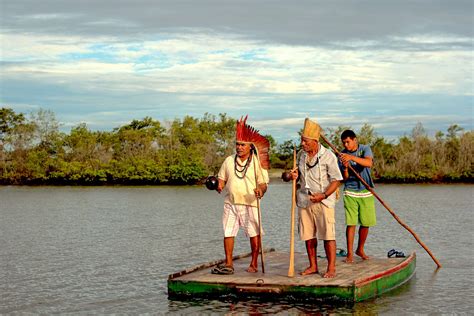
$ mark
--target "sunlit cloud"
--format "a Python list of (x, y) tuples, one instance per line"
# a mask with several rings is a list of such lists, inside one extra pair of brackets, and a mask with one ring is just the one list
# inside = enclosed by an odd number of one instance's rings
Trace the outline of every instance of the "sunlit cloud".
[[(351, 5), (326, 4), (327, 8), (339, 13), (330, 21), (313, 11), (321, 19), (305, 19), (299, 12), (304, 9), (280, 3), (289, 14), (297, 14), (310, 28), (291, 22), (285, 28), (270, 16), (263, 15), (263, 7), (251, 1), (242, 2), (253, 9), (244, 21), (227, 10), (206, 6), (208, 20), (196, 18), (195, 11), (204, 9), (181, 4), (180, 15), (170, 19), (163, 12), (176, 12), (176, 6), (164, 2), (152, 18), (143, 10), (143, 2), (134, 6), (125, 2), (122, 11), (111, 14), (106, 0), (91, 11), (75, 4), (64, 5), (59, 11), (47, 0), (41, 8), (20, 5), (24, 0), (7, 5), (10, 14), (5, 16), (5, 26), (0, 33), (1, 51), (0, 103), (19, 111), (44, 108), (53, 110), (66, 128), (84, 121), (94, 129), (111, 129), (131, 120), (148, 116), (161, 120), (169, 120), (186, 115), (201, 116), (205, 113), (227, 113), (235, 118), (248, 113), (261, 128), (272, 132), (279, 141), (297, 130), (305, 116), (315, 117), (325, 126), (372, 124), (383, 133), (391, 136), (404, 133), (420, 120), (431, 131), (456, 123), (472, 129), (473, 64), (472, 45), (472, 31), (455, 23), (439, 21), (439, 10), (413, 5), (381, 6), (375, 1), (371, 7), (383, 17), (376, 26), (361, 23), (373, 19)], [(419, 20), (410, 10), (421, 10), (429, 16), (431, 29), (419, 25)], [(386, 8), (404, 11), (406, 30)], [(467, 18), (451, 6), (445, 6), (445, 15), (452, 10), (460, 22)], [(228, 3), (228, 9), (242, 10), (236, 3)], [(358, 11), (356, 17), (347, 13)], [(362, 27), (366, 32), (355, 32)]]

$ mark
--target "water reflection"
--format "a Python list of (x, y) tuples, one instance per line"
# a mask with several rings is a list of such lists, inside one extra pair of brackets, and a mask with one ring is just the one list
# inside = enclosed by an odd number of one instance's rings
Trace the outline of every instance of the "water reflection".
[[(183, 301), (167, 300), (167, 276), (172, 273), (223, 257), (221, 223), (222, 197), (201, 187), (0, 187), (0, 314), (14, 313), (37, 314), (67, 313), (170, 314), (368, 314), (386, 313), (397, 314), (417, 314), (470, 313), (473, 288), (472, 206), (473, 185), (377, 185), (378, 192), (404, 222), (415, 231), (444, 266), (438, 270), (430, 258), (407, 231), (403, 228), (378, 204), (378, 225), (372, 229), (367, 242), (367, 251), (371, 256), (385, 257), (389, 249), (396, 248), (408, 254), (414, 249), (417, 253), (417, 272), (409, 283), (381, 297), (360, 303), (340, 305), (316, 302), (264, 302), (256, 300), (203, 300)], [(272, 247), (280, 251), (289, 251), (289, 226), (291, 186), (276, 183), (271, 186), (262, 204), (262, 218), (266, 231), (263, 241), (266, 248)], [(344, 213), (341, 201), (336, 208), (336, 238), (339, 247), (344, 247)], [(236, 239), (235, 254), (249, 252), (248, 240), (240, 232)], [(295, 251), (305, 252), (303, 242), (297, 240)]]
[(339, 314), (367, 315), (368, 314), (378, 314), (379, 310), (379, 305), (375, 300), (358, 303), (334, 303), (330, 304), (319, 301), (311, 301), (301, 302), (278, 300), (280, 301), (243, 300), (231, 299), (225, 300), (216, 300), (196, 299), (192, 301), (169, 300), (168, 310), (172, 312), (189, 314), (196, 313), (204, 313), (209, 312), (221, 314), (249, 314), (253, 315), (268, 314), (316, 315)]
[(177, 300), (169, 300), (168, 309), (171, 312), (184, 313), (188, 314), (197, 313), (201, 313), (205, 311), (214, 312), (225, 314), (293, 314), (305, 315), (309, 314), (314, 315), (341, 314), (363, 315), (372, 314), (377, 314), (382, 311), (386, 311), (390, 310), (391, 298), (408, 294), (411, 290), (412, 280), (403, 285), (378, 298), (372, 299), (357, 303), (351, 302), (335, 302), (329, 303), (322, 301), (315, 300), (299, 301), (287, 301), (283, 300), (273, 301), (268, 301), (232, 298), (217, 300), (209, 299)]

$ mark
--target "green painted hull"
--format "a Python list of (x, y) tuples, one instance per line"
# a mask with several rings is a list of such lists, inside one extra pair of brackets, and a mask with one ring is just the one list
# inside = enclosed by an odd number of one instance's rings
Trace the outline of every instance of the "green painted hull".
[(414, 274), (416, 269), (416, 257), (414, 253), (405, 261), (404, 261), (398, 269), (392, 269), (383, 274), (376, 277), (368, 278), (361, 280), (356, 280), (354, 283), (354, 301), (362, 301), (370, 298), (379, 296), (396, 288), (409, 281)]
[(399, 264), (385, 271), (372, 275), (354, 280), (348, 285), (344, 286), (322, 285), (283, 284), (273, 283), (261, 284), (251, 283), (247, 284), (243, 283), (223, 283), (201, 282), (186, 280), (181, 280), (172, 276), (168, 280), (168, 293), (170, 298), (184, 299), (197, 297), (208, 298), (231, 297), (240, 297), (297, 300), (305, 300), (310, 299), (315, 300), (357, 302), (379, 296), (394, 289), (407, 282), (414, 275), (416, 266), (416, 256), (414, 252), (411, 255)]

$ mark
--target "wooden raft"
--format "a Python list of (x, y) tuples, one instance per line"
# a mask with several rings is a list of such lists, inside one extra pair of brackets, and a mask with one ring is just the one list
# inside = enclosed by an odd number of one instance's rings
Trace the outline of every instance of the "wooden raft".
[[(250, 262), (249, 254), (236, 256), (234, 260), (234, 275), (216, 275), (210, 273), (211, 268), (224, 260), (220, 260), (208, 263), (170, 275), (168, 279), (168, 293), (170, 298), (180, 298), (203, 297), (213, 298), (230, 296), (282, 298), (298, 300), (305, 299), (360, 301), (373, 297), (378, 296), (399, 286), (406, 282), (414, 275), (416, 263), (416, 256), (414, 252), (408, 258), (373, 258), (365, 261), (356, 256), (355, 263), (349, 264), (342, 262), (345, 257), (336, 257), (336, 267), (337, 277), (330, 279), (325, 279), (319, 274), (301, 276), (298, 272), (302, 271), (308, 266), (308, 260), (305, 253), (295, 253), (295, 265), (296, 275), (292, 278), (287, 276), (288, 271), (289, 253), (275, 252), (272, 248), (265, 256), (265, 274), (245, 272)], [(326, 271), (327, 263), (326, 258), (318, 258), (318, 266), (320, 273)]]

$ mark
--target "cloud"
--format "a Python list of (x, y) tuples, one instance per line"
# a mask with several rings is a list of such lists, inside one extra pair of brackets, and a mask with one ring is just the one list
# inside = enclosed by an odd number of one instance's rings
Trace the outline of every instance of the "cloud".
[(181, 33), (185, 30), (207, 29), (211, 31), (240, 34), (248, 38), (294, 45), (319, 45), (323, 42), (346, 41), (353, 39), (380, 39), (395, 35), (405, 36), (409, 34), (449, 34), (467, 37), (472, 37), (472, 1), (460, 0), (448, 2), (440, 0), (401, 1), (391, 2), (374, 0), (356, 1), (336, 0), (328, 1), (303, 0), (296, 4), (283, 0), (265, 1), (242, 0), (236, 1), (202, 0), (197, 4), (191, 1), (179, 0), (156, 1), (152, 0), (121, 1), (104, 0), (99, 2), (91, 0), (75, 1), (43, 0), (40, 5), (36, 0), (16, 0), (2, 4), (6, 13), (2, 16), (4, 29), (17, 33), (34, 31), (36, 33), (73, 34), (89, 36), (143, 37), (151, 34), (175, 32)]
[(43, 108), (53, 110), (67, 127), (86, 121), (92, 129), (109, 129), (134, 119), (150, 116), (160, 120), (169, 120), (186, 115), (201, 116), (206, 112), (217, 114), (224, 112), (235, 118), (249, 112), (256, 122), (282, 139), (299, 129), (297, 122), (306, 116), (318, 117), (325, 126), (335, 127), (344, 123), (359, 124), (375, 122), (388, 135), (400, 134), (418, 118), (435, 130), (451, 122), (472, 127), (472, 31), (472, 3), (465, 1), (399, 1), (395, 3), (375, 1), (301, 1), (298, 6), (286, 1), (202, 1), (198, 4), (187, 1), (61, 1), (45, 0), (41, 2), (19, 0), (3, 3), (1, 40), (2, 44), (0, 102), (17, 110)]
[[(116, 84), (110, 74), (129, 75), (133, 82), (142, 80), (142, 88), (170, 92), (185, 91), (189, 93), (249, 92), (262, 93), (322, 93), (359, 90), (403, 92), (423, 92), (444, 91), (448, 93), (469, 93), (473, 78), (465, 65), (471, 62), (471, 51), (425, 52), (397, 52), (386, 50), (376, 52), (368, 50), (353, 51), (280, 45), (258, 45), (258, 43), (229, 38), (224, 34), (210, 36), (202, 35), (193, 39), (183, 36), (164, 40), (140, 42), (117, 42), (111, 39), (103, 38), (96, 42), (78, 37), (58, 38), (27, 36), (4, 35), (3, 40), (6, 44), (3, 75), (31, 73), (40, 75), (43, 81), (46, 76), (74, 75), (79, 78), (94, 75), (97, 80)], [(127, 89), (126, 85), (119, 85), (123, 89)], [(137, 85), (130, 85), (134, 90)], [(127, 79), (120, 76), (114, 78)]]

